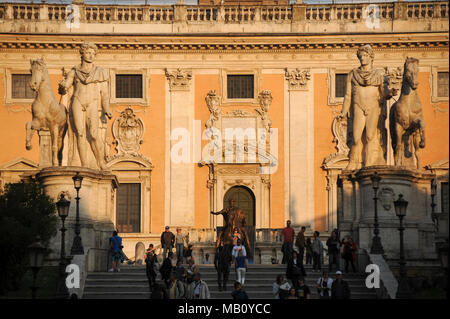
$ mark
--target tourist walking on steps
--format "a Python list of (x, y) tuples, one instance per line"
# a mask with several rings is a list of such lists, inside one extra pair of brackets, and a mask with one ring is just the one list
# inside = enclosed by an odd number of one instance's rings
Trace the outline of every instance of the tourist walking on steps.
[(242, 286), (240, 282), (236, 281), (234, 284), (234, 289), (231, 294), (232, 298), (235, 300), (244, 300), (249, 299), (247, 294), (242, 288)]
[(282, 250), (283, 254), (282, 264), (286, 264), (291, 257), (293, 249), (293, 247), (295, 232), (293, 228), (291, 226), (291, 221), (287, 219), (286, 226), (283, 230), (282, 229), (281, 236), (283, 240)]
[(184, 286), (182, 282), (181, 281), (177, 279), (177, 276), (176, 272), (171, 272), (169, 282), (168, 280), (167, 287), (167, 294), (169, 299), (180, 299), (184, 298), (185, 294)]
[(194, 276), (194, 281), (190, 284), (187, 296), (189, 300), (190, 299), (210, 299), (210, 292), (207, 283), (201, 279), (200, 273), (195, 273)]
[(317, 282), (317, 288), (320, 299), (330, 299), (331, 297), (331, 291), (333, 280), (329, 277), (328, 272), (323, 272), (323, 276), (319, 278)]
[(166, 226), (164, 232), (162, 232), (161, 237), (161, 246), (163, 249), (163, 260), (165, 260), (167, 256), (167, 252), (172, 252), (172, 248), (174, 247), (175, 237), (175, 235), (169, 230), (169, 226)]
[(336, 278), (332, 283), (331, 294), (331, 298), (334, 299), (350, 299), (351, 294), (348, 282), (343, 280), (342, 277), (342, 272), (337, 270), (336, 274)]
[(305, 249), (305, 236), (304, 234), (306, 230), (306, 226), (302, 226), (298, 234), (297, 233), (295, 244), (298, 249), (298, 258), (303, 266), (304, 257)]
[(310, 299), (311, 294), (310, 289), (305, 283), (304, 278), (302, 277), (300, 277), (298, 281), (298, 286), (296, 290), (296, 294), (299, 300), (300, 299)]
[(184, 249), (186, 238), (186, 237), (182, 232), (181, 228), (179, 226), (176, 231), (175, 239), (175, 243), (177, 262), (179, 259), (182, 263), (183, 262), (184, 254)]
[(312, 246), (311, 238), (309, 236), (306, 240), (305, 245), (306, 259), (305, 263), (307, 264), (311, 264), (312, 262), (313, 257)]
[(151, 243), (147, 252), (145, 260), (146, 264), (146, 274), (148, 279), (150, 291), (152, 291), (153, 288), (156, 282), (157, 270), (157, 266), (158, 262), (157, 261), (157, 257), (154, 251), (153, 246)]
[(345, 272), (348, 273), (348, 269), (349, 263), (351, 264), (353, 272), (356, 273), (356, 269), (355, 264), (357, 247), (355, 243), (353, 241), (352, 237), (349, 236), (347, 240), (346, 241), (344, 237), (342, 244), (343, 244), (343, 249), (342, 256), (345, 262)]
[(298, 260), (298, 255), (296, 251), (294, 251), (290, 260), (288, 260), (286, 271), (286, 277), (291, 280), (294, 288), (297, 288), (298, 284), (298, 280), (301, 276), (305, 276), (306, 274), (302, 264), (301, 264), (299, 258)]
[(239, 250), (238, 255), (235, 259), (236, 264), (237, 282), (238, 282), (243, 286), (245, 282), (245, 276), (247, 268), (247, 261), (246, 256), (243, 255), (243, 251), (241, 250)]
[(327, 241), (326, 244), (328, 248), (329, 264), (329, 272), (331, 272), (333, 264), (337, 265), (336, 266), (336, 270), (340, 270), (340, 243), (336, 231), (333, 231)]
[(169, 280), (170, 276), (170, 275), (173, 269), (172, 264), (173, 252), (169, 252), (168, 257), (163, 262), (163, 263), (160, 268), (160, 272), (163, 280), (166, 284), (166, 286)]
[(112, 254), (112, 268), (108, 270), (111, 272), (120, 272), (120, 264), (122, 260), (122, 247), (123, 249), (122, 242), (122, 238), (119, 236), (117, 231), (113, 231), (113, 235), (110, 239), (110, 246)]
[(280, 274), (281, 275), (277, 275), (276, 280), (273, 284), (272, 287), (272, 292), (275, 300), (276, 299), (284, 299), (285, 297), (283, 293), (286, 289), (286, 287), (289, 291), (290, 287), (289, 283), (285, 280), (284, 276)]
[(323, 250), (323, 244), (319, 237), (320, 233), (316, 230), (314, 233), (314, 238), (312, 243), (313, 261), (313, 267), (314, 271), (321, 271), (322, 260)]

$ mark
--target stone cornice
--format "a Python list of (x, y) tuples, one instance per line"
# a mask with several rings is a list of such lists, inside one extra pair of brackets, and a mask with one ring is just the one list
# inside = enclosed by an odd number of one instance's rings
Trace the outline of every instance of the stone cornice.
[(448, 32), (431, 32), (433, 33), (394, 34), (390, 33), (386, 34), (348, 34), (332, 35), (328, 34), (318, 35), (310, 35), (300, 34), (296, 36), (291, 35), (279, 36), (263, 36), (257, 35), (253, 36), (243, 35), (237, 38), (230, 38), (226, 35), (218, 36), (198, 36), (185, 38), (181, 36), (171, 36), (170, 41), (160, 35), (135, 36), (132, 43), (128, 37), (122, 36), (95, 36), (77, 35), (53, 36), (49, 42), (49, 35), (20, 34), (22, 35), (0, 34), (0, 51), (9, 50), (27, 50), (31, 49), (38, 50), (78, 50), (81, 43), (86, 40), (96, 43), (100, 51), (131, 51), (135, 53), (162, 52), (185, 53), (189, 52), (202, 53), (210, 53), (284, 52), (290, 52), (314, 50), (326, 51), (343, 50), (353, 50), (363, 44), (370, 43), (375, 50), (379, 49), (388, 50), (416, 49), (427, 50), (439, 48), (449, 48)]

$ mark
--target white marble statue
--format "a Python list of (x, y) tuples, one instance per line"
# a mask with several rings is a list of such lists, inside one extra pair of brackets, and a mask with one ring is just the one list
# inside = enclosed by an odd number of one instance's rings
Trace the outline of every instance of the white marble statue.
[[(65, 95), (72, 85), (74, 89), (70, 104), (69, 115), (71, 127), (74, 133), (74, 137), (81, 163), (81, 166), (88, 167), (87, 148), (87, 140), (89, 142), (99, 168), (105, 170), (106, 164), (104, 144), (100, 135), (99, 124), (99, 101), (103, 112), (110, 120), (112, 116), (109, 107), (109, 93), (108, 82), (109, 78), (107, 72), (101, 67), (94, 65), (94, 60), (98, 51), (96, 45), (85, 41), (80, 48), (81, 60), (81, 64), (73, 67), (68, 73), (64, 80), (59, 83), (59, 93)], [(73, 159), (69, 156), (69, 167)]]

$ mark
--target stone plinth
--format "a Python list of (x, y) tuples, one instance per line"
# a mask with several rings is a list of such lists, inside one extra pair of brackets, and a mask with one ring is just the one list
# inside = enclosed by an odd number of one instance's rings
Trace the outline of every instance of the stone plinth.
[[(108, 256), (109, 252), (109, 239), (112, 235), (114, 229), (115, 209), (114, 201), (115, 191), (118, 185), (117, 177), (109, 172), (77, 167), (49, 167), (41, 170), (36, 174), (36, 178), (41, 181), (47, 194), (56, 202), (63, 191), (66, 199), (71, 200), (69, 214), (65, 222), (67, 230), (66, 235), (66, 255), (70, 255), (70, 251), (75, 234), (74, 229), (76, 214), (76, 193), (72, 178), (78, 171), (83, 177), (82, 186), (79, 193), (80, 199), (80, 226), (82, 242), (84, 249), (84, 256), (78, 256), (71, 262), (75, 262), (78, 260), (81, 272), (86, 271), (105, 271), (108, 266), (109, 260)], [(60, 253), (61, 240), (59, 228), (62, 226), (58, 216), (59, 223), (57, 236), (52, 241), (49, 247), (53, 250), (49, 257), (49, 259), (57, 263)]]
[(404, 219), (405, 233), (404, 231), (405, 255), (407, 259), (436, 259), (436, 254), (434, 245), (435, 229), (431, 216), (431, 200), (430, 193), (431, 181), (435, 175), (425, 171), (408, 169), (400, 167), (386, 166), (375, 166), (364, 168), (357, 172), (343, 171), (339, 177), (342, 183), (342, 195), (338, 215), (338, 224), (342, 235), (351, 234), (356, 241), (360, 248), (364, 248), (370, 251), (373, 236), (374, 224), (374, 192), (370, 178), (376, 171), (381, 178), (378, 194), (378, 217), (381, 240), (387, 259), (399, 259), (399, 220), (395, 213), (394, 202), (401, 193), (404, 199), (408, 201), (407, 214)]

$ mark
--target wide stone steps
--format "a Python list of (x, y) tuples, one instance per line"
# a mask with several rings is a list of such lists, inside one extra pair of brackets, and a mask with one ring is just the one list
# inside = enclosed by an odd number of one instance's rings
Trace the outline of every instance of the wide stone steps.
[[(123, 266), (120, 273), (98, 272), (89, 273), (86, 280), (84, 291), (83, 298), (88, 299), (148, 299), (150, 295), (147, 278), (145, 272), (145, 266)], [(250, 265), (246, 274), (245, 289), (250, 299), (273, 299), (272, 290), (272, 285), (277, 275), (281, 274), (285, 275), (285, 265)], [(213, 265), (203, 265), (199, 267), (202, 279), (206, 281), (210, 289), (212, 299), (231, 299), (231, 292), (233, 288), (233, 284), (237, 277), (234, 269), (231, 270), (227, 287), (227, 291), (219, 292), (217, 281), (217, 274)], [(376, 298), (375, 291), (365, 287), (365, 276), (361, 274), (356, 274), (350, 273), (343, 276), (346, 281), (348, 281), (352, 295), (352, 299), (371, 299)], [(320, 275), (318, 272), (314, 273), (308, 264), (305, 268), (307, 275), (305, 278), (306, 284), (310, 287), (313, 300), (318, 298), (316, 283)], [(158, 273), (157, 281), (161, 279)], [(334, 274), (330, 277), (334, 278)]]

